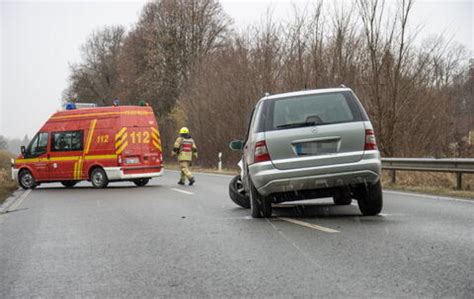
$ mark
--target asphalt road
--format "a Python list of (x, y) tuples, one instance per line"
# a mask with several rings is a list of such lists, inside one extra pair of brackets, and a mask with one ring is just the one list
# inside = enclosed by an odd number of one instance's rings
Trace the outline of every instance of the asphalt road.
[(273, 219), (250, 219), (249, 211), (235, 206), (227, 194), (228, 176), (197, 174), (196, 186), (177, 186), (177, 172), (168, 171), (163, 178), (152, 180), (150, 186), (139, 188), (130, 183), (112, 184), (105, 190), (93, 190), (87, 182), (71, 190), (54, 185), (44, 185), (19, 199), (6, 214), (0, 215), (0, 298), (21, 297), (78, 297), (235, 296), (404, 297), (474, 297), (474, 201), (442, 199), (386, 191), (383, 215), (371, 217), (362, 217), (356, 204), (336, 207), (327, 199), (298, 204), (288, 204), (275, 208)]

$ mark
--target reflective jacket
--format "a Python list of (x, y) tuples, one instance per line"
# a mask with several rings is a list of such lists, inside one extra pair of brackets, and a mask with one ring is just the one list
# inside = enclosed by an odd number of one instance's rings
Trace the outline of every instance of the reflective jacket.
[(174, 144), (174, 148), (173, 149), (174, 153), (178, 155), (178, 161), (192, 161), (192, 157), (197, 158), (197, 148), (191, 136), (181, 136), (176, 139), (176, 140)]

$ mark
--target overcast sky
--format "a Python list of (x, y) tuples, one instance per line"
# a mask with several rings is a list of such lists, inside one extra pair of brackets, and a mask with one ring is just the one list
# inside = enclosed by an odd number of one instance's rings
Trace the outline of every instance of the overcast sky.
[[(104, 26), (121, 24), (129, 28), (137, 21), (141, 9), (146, 1), (12, 1), (0, 0), (0, 135), (22, 138), (26, 133), (31, 138), (52, 113), (60, 109), (60, 101), (61, 93), (67, 85), (69, 70), (69, 64), (80, 61), (80, 47), (91, 32)], [(424, 24), (421, 38), (440, 33), (448, 37), (453, 36), (455, 41), (465, 45), (473, 54), (474, 0), (418, 0), (413, 8), (412, 24)], [(302, 9), (307, 1), (244, 0), (222, 1), (224, 11), (234, 19), (234, 25), (240, 29), (259, 21), (269, 5), (271, 5), (275, 19), (287, 19), (294, 4)]]

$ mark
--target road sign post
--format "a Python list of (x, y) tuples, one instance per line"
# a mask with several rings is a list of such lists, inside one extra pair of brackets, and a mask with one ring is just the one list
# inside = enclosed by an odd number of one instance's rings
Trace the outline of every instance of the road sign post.
[(218, 155), (218, 161), (219, 159), (218, 164), (218, 171), (222, 171), (222, 159), (221, 161), (222, 156), (222, 152), (219, 152)]

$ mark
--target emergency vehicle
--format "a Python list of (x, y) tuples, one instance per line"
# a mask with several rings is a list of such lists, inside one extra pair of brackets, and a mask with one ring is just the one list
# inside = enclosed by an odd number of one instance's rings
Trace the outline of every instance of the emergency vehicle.
[(109, 182), (120, 181), (132, 181), (138, 186), (145, 186), (151, 178), (161, 176), (163, 172), (161, 139), (157, 123), (152, 108), (147, 106), (119, 106), (76, 109), (75, 104), (68, 104), (66, 110), (60, 111), (51, 116), (31, 141), (27, 147), (22, 146), (21, 154), (13, 163), (12, 172), (13, 176), (24, 189), (34, 188), (42, 183), (51, 182), (59, 182), (66, 187), (72, 187), (82, 180), (89, 180), (95, 188), (105, 188)]

